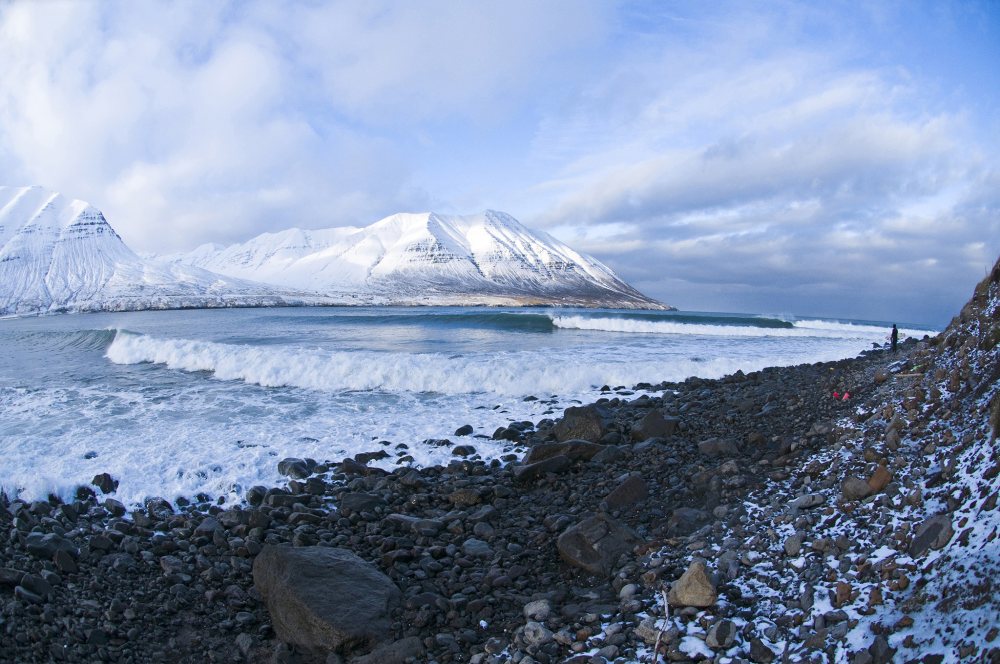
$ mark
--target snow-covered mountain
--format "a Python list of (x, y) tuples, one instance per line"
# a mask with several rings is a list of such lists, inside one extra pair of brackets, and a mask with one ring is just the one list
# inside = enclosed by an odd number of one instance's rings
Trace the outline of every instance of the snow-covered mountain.
[(543, 234), (532, 232), (506, 214), (495, 212), (460, 217), (434, 214), (397, 214), (364, 228), (336, 228), (312, 231), (295, 229), (265, 234), (241, 244), (229, 246), (204, 245), (189, 253), (160, 257), (142, 257), (129, 249), (97, 208), (40, 187), (0, 187), (0, 316), (65, 311), (118, 311), (147, 309), (330, 304), (471, 305), (558, 305), (633, 308), (666, 308), (622, 282), (608, 267)]
[(630, 287), (599, 261), (580, 254), (548, 235), (529, 230), (512, 217), (501, 212), (489, 211), (478, 215), (452, 216), (430, 213), (393, 215), (364, 228), (346, 227), (312, 231), (296, 229), (264, 234), (243, 243), (223, 248), (206, 244), (188, 253), (165, 257), (177, 263), (200, 267), (234, 277), (251, 279), (327, 294), (361, 294), (386, 304), (446, 304), (565, 305), (628, 308), (666, 308)]
[(141, 258), (127, 247), (99, 210), (83, 201), (70, 199), (40, 187), (0, 187), (0, 315), (25, 314), (59, 311), (120, 310), (228, 306), (253, 306), (312, 303), (315, 298), (275, 287), (211, 273), (196, 267)]

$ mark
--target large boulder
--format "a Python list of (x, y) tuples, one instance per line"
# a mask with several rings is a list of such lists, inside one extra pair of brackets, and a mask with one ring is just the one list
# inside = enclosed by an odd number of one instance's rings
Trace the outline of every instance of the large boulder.
[(522, 460), (522, 464), (531, 464), (560, 455), (565, 456), (572, 460), (590, 460), (600, 452), (605, 450), (607, 446), (583, 440), (569, 440), (558, 443), (542, 443), (531, 448)]
[(640, 442), (652, 438), (668, 438), (678, 431), (680, 423), (679, 417), (666, 416), (659, 410), (651, 410), (639, 421), (633, 425), (630, 433), (631, 439), (635, 442)]
[(549, 474), (556, 474), (564, 472), (573, 464), (567, 456), (561, 454), (556, 456), (548, 457), (542, 460), (532, 463), (513, 466), (513, 472), (515, 481), (523, 483), (530, 482)]
[(633, 550), (642, 540), (630, 529), (602, 514), (597, 514), (583, 520), (564, 531), (557, 540), (557, 547), (562, 558), (570, 564), (583, 569), (592, 574), (604, 576), (611, 576), (614, 566), (620, 556)]
[(709, 457), (730, 456), (735, 456), (739, 454), (739, 448), (735, 442), (728, 439), (714, 437), (699, 442), (698, 447), (699, 453)]
[(253, 571), (254, 583), (269, 611), (274, 630), (280, 639), (312, 653), (320, 654), (334, 652), (344, 655), (368, 651), (389, 637), (391, 609), (400, 601), (400, 592), (390, 579), (375, 568), (348, 550), (328, 547), (288, 547), (267, 545), (254, 560)]
[(954, 533), (952, 521), (948, 515), (942, 514), (927, 519), (917, 526), (912, 540), (908, 549), (909, 554), (911, 558), (920, 558), (930, 549), (938, 550), (944, 548), (951, 539)]
[(605, 499), (608, 509), (614, 510), (623, 508), (633, 504), (640, 503), (646, 500), (649, 494), (648, 486), (641, 474), (633, 473), (618, 479), (618, 485), (608, 495)]
[(563, 418), (557, 422), (553, 430), (557, 441), (562, 442), (575, 439), (579, 439), (594, 443), (600, 440), (608, 430), (611, 418), (606, 409), (596, 405), (572, 407), (565, 409)]

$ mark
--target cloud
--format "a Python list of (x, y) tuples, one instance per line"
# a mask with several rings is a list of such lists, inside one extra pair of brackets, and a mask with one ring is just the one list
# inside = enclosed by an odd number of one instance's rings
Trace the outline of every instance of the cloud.
[(601, 255), (627, 279), (668, 302), (691, 308), (754, 311), (836, 312), (881, 319), (908, 316), (941, 324), (967, 298), (972, 286), (1000, 250), (996, 191), (972, 183), (996, 180), (997, 163), (981, 140), (981, 130), (963, 108), (942, 109), (907, 68), (868, 66), (841, 47), (821, 42), (806, 50), (782, 33), (781, 23), (765, 16), (740, 33), (737, 19), (713, 23), (700, 34), (698, 51), (667, 42), (624, 57), (619, 66), (582, 93), (565, 123), (553, 116), (543, 123), (533, 145), (542, 159), (556, 155), (565, 160), (559, 172), (531, 192), (551, 202), (528, 221), (551, 229), (571, 244)]
[(539, 85), (546, 67), (554, 67), (596, 31), (603, 8), (585, 3), (539, 5), (531, 2), (462, 4), (256, 2), (252, 3), (146, 2), (90, 3), (49, 2), (0, 5), (0, 61), (5, 62), (0, 90), (0, 169), (12, 184), (42, 184), (101, 206), (128, 242), (140, 250), (184, 249), (204, 241), (230, 241), (293, 224), (310, 227), (365, 223), (402, 209), (423, 209), (442, 197), (418, 185), (420, 164), (409, 144), (411, 131), (435, 132), (435, 123), (480, 124), (523, 104), (525, 94)]
[(136, 250), (184, 250), (206, 241), (233, 242), (267, 230), (366, 223), (400, 210), (501, 208), (600, 258), (648, 293), (687, 308), (823, 313), (945, 322), (1000, 250), (998, 179), (1000, 80), (994, 66), (999, 40), (995, 8), (791, 3), (530, 2), (238, 2), (60, 2), (0, 4), (0, 179), (9, 184), (42, 184), (97, 204)]

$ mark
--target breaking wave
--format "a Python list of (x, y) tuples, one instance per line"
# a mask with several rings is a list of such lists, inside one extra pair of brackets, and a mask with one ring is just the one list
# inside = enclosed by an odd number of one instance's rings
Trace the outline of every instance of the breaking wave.
[[(186, 372), (209, 372), (215, 379), (237, 381), (265, 387), (293, 387), (323, 391), (369, 391), (435, 393), (448, 395), (486, 393), (514, 396), (587, 393), (604, 384), (619, 385), (682, 379), (691, 375), (720, 376), (740, 368), (748, 369), (746, 361), (719, 357), (710, 360), (667, 358), (659, 362), (623, 354), (619, 357), (581, 361), (578, 352), (526, 351), (479, 354), (412, 353), (365, 351), (336, 351), (295, 347), (255, 346), (182, 339), (162, 338), (119, 331), (105, 354), (110, 361), (124, 365), (151, 363)], [(767, 363), (760, 359), (761, 368)]]
[[(843, 339), (864, 339), (881, 342), (888, 332), (887, 327), (817, 320), (802, 320), (790, 322), (764, 318), (749, 324), (747, 318), (734, 319), (737, 323), (716, 323), (680, 322), (663, 317), (657, 320), (637, 317), (594, 317), (574, 315), (572, 316), (552, 316), (553, 323), (557, 328), (625, 333), (693, 335), (737, 337), (809, 337)], [(920, 330), (900, 330), (901, 335), (919, 336), (936, 332)], [(778, 326), (774, 322), (785, 323)]]

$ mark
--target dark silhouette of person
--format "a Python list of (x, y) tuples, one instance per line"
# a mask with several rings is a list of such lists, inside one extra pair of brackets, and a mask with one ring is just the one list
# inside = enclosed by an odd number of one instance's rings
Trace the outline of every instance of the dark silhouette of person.
[(896, 352), (898, 343), (898, 330), (896, 324), (893, 324), (890, 337), (891, 343), (891, 350), (894, 354)]

